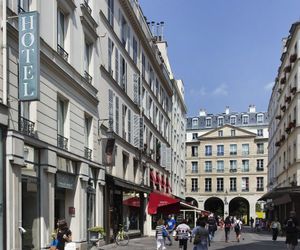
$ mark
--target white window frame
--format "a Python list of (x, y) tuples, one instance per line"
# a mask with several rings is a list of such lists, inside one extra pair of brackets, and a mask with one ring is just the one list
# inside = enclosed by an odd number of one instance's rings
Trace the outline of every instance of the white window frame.
[(249, 123), (249, 115), (243, 115), (242, 118), (242, 124), (244, 125), (248, 125)]
[(257, 122), (258, 124), (262, 124), (264, 120), (264, 114), (257, 114)]
[(230, 123), (231, 125), (235, 125), (236, 123), (236, 116), (230, 116)]
[(224, 124), (224, 117), (218, 117), (217, 121), (218, 119), (218, 126), (223, 126)]
[(206, 118), (206, 127), (211, 127), (212, 125), (212, 119), (210, 118)]

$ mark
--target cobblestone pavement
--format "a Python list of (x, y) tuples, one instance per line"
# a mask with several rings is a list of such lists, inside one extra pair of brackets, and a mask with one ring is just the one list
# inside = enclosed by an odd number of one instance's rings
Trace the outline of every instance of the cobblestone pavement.
[[(284, 243), (285, 237), (278, 237), (277, 241), (272, 241), (272, 235), (268, 232), (261, 232), (259, 233), (251, 232), (250, 228), (244, 228), (241, 237), (241, 241), (238, 243), (235, 238), (235, 234), (232, 230), (230, 234), (230, 239), (228, 243), (225, 242), (225, 238), (224, 231), (221, 229), (218, 230), (208, 250), (216, 250), (220, 249), (231, 250), (283, 250), (287, 248)], [(156, 243), (154, 237), (142, 237), (144, 238), (131, 239), (128, 246), (122, 247), (113, 244), (100, 247), (99, 249), (130, 250), (156, 250)], [(175, 250), (179, 249), (178, 242), (173, 242), (173, 246), (167, 246), (167, 250)], [(192, 243), (188, 243), (188, 250), (194, 249)], [(298, 245), (298, 249), (300, 249)]]

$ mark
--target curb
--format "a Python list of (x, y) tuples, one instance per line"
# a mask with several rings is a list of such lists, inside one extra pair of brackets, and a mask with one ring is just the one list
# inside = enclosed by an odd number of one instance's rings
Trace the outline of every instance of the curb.
[[(98, 250), (104, 250), (117, 248), (119, 246), (115, 243), (110, 243), (112, 244), (109, 244), (98, 247)], [(134, 238), (129, 240), (129, 245), (131, 241), (132, 242), (137, 242), (145, 240), (143, 239), (148, 239), (152, 237), (148, 236), (150, 237), (147, 236), (145, 237)]]

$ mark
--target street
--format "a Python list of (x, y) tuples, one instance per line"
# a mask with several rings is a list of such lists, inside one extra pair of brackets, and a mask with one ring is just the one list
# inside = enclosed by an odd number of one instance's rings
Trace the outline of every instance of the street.
[[(224, 230), (218, 229), (209, 249), (214, 250), (220, 249), (235, 250), (241, 249), (242, 250), (260, 250), (258, 249), (267, 250), (277, 250), (287, 249), (284, 243), (285, 237), (278, 237), (276, 242), (272, 241), (272, 237), (269, 232), (265, 232), (255, 233), (250, 231), (250, 228), (244, 228), (241, 237), (240, 243), (236, 242), (234, 230), (230, 234), (230, 239), (228, 243), (225, 242)], [(113, 244), (104, 246), (99, 249), (111, 249), (120, 250), (124, 249), (135, 250), (155, 250), (156, 246), (155, 237), (146, 237), (144, 238), (131, 239), (128, 246), (124, 247), (120, 247)], [(172, 250), (179, 249), (178, 242), (173, 242), (173, 246), (167, 246), (167, 249)], [(192, 250), (193, 246), (190, 242), (187, 249)]]

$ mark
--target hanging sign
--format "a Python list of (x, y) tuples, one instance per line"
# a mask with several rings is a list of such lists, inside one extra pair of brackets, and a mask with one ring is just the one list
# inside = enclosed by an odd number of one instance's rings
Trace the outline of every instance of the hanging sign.
[(40, 89), (39, 85), (40, 71), (40, 66), (39, 29), (39, 14), (36, 10), (31, 12), (23, 12), (19, 14), (19, 79), (19, 101), (25, 101), (40, 100)]

